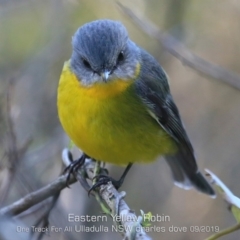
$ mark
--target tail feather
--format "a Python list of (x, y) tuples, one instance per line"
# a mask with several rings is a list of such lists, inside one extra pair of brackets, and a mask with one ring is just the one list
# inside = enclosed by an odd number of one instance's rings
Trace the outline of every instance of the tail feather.
[[(193, 157), (193, 155), (189, 156), (186, 152), (186, 151), (180, 149), (175, 155), (171, 156), (169, 155), (164, 157), (169, 165), (172, 172), (175, 183), (176, 186), (183, 188), (187, 190), (192, 188), (193, 187), (194, 187), (201, 192), (212, 196), (213, 197), (215, 196), (215, 192), (207, 181), (199, 171), (196, 166), (194, 169), (187, 164), (186, 158)], [(196, 159), (192, 159), (193, 162)]]

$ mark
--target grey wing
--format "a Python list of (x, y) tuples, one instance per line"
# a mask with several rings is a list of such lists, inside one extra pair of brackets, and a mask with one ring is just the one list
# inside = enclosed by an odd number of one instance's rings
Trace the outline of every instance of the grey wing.
[(194, 151), (183, 125), (177, 108), (170, 93), (167, 77), (164, 71), (154, 58), (144, 51), (142, 51), (142, 64), (141, 73), (138, 80), (136, 82), (136, 91), (145, 105), (149, 113), (159, 124), (174, 140), (178, 148), (177, 154), (165, 156), (165, 158), (171, 169), (176, 185), (188, 189), (193, 186), (200, 191), (210, 195), (214, 195), (214, 191), (209, 184), (198, 170), (194, 154)]

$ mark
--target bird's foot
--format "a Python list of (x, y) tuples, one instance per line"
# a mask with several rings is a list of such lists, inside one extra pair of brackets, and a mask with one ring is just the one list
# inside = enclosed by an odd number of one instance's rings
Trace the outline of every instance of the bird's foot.
[(73, 175), (78, 169), (84, 165), (86, 158), (88, 158), (88, 157), (84, 152), (82, 155), (79, 159), (75, 160), (73, 160), (73, 157), (71, 153), (69, 151), (69, 156), (68, 156), (72, 163), (67, 167), (65, 169), (63, 173), (68, 173), (67, 177), (66, 182), (67, 187), (69, 187), (69, 184), (68, 184), (72, 173)]
[(96, 179), (96, 183), (89, 189), (88, 194), (92, 193), (90, 192), (96, 190), (98, 188), (102, 185), (104, 185), (108, 183), (108, 182), (112, 182), (113, 186), (118, 190), (121, 186), (123, 183), (123, 179), (121, 178), (118, 180), (116, 180), (109, 176), (100, 174), (100, 175), (95, 176), (94, 179)]

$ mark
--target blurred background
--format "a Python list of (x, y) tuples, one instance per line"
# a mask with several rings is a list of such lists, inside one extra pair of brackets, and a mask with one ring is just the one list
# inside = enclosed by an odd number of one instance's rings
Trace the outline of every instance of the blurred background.
[[(44, 0), (40, 1), (34, 0), (0, 0), (0, 201), (2, 206), (6, 206), (27, 194), (49, 183), (58, 177), (62, 168), (61, 150), (68, 145), (69, 140), (60, 125), (56, 107), (56, 97), (59, 78), (64, 61), (68, 60), (71, 54), (71, 38), (78, 27), (87, 22), (98, 19), (107, 18), (122, 21), (127, 28), (131, 39), (151, 53), (161, 64), (169, 75), (171, 91), (179, 109), (187, 131), (193, 144), (201, 171), (207, 168), (216, 174), (236, 195), (240, 196), (239, 182), (240, 130), (240, 92), (232, 87), (201, 75), (183, 64), (163, 49), (159, 43), (145, 34), (125, 15), (120, 11), (114, 1), (104, 0)], [(181, 0), (126, 0), (120, 2), (140, 16), (145, 16), (152, 20), (160, 29), (172, 35), (200, 57), (235, 72), (240, 75), (240, 1), (236, 0)], [(149, 165), (134, 165), (121, 190), (127, 191), (126, 202), (139, 215), (141, 209), (154, 215), (170, 215), (170, 222), (156, 222), (151, 225), (166, 227), (166, 233), (149, 233), (155, 239), (170, 240), (202, 240), (213, 233), (169, 233), (167, 229), (171, 226), (183, 227), (198, 226), (219, 226), (220, 230), (236, 223), (220, 196), (214, 200), (194, 190), (185, 191), (174, 186), (169, 169), (162, 159)], [(50, 226), (62, 227), (80, 225), (90, 226), (95, 225), (111, 226), (113, 221), (94, 223), (69, 223), (67, 214), (72, 213), (79, 215), (101, 215), (101, 209), (93, 197), (89, 198), (78, 182), (69, 189), (64, 189), (56, 206), (50, 215)], [(12, 220), (6, 219), (1, 221), (1, 227), (11, 225), (11, 235), (5, 235), (5, 239), (28, 239), (27, 233), (17, 233), (17, 226), (32, 226), (47, 208), (49, 201), (45, 202)], [(72, 239), (121, 239), (120, 235), (111, 231), (98, 233), (79, 233), (75, 231), (61, 232), (44, 235), (43, 239)], [(123, 168), (108, 165), (111, 176), (117, 178), (122, 174)], [(230, 240), (239, 239), (239, 232), (227, 236), (223, 239)]]

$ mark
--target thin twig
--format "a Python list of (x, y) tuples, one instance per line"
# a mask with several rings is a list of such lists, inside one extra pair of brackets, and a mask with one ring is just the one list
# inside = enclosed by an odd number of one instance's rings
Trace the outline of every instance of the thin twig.
[[(5, 178), (5, 184), (1, 191), (0, 200), (0, 205), (2, 205), (5, 201), (8, 195), (12, 185), (15, 175), (17, 169), (23, 156), (26, 152), (28, 148), (32, 141), (32, 139), (31, 138), (27, 139), (21, 148), (18, 148), (17, 141), (17, 137), (15, 129), (15, 124), (12, 115), (12, 100), (15, 83), (15, 78), (9, 79), (9, 83), (7, 91), (6, 102), (6, 111), (7, 115), (6, 120), (8, 128), (8, 150), (6, 151), (6, 155), (8, 158), (9, 165), (7, 168), (8, 173), (7, 178), (6, 180)], [(27, 183), (25, 183), (25, 186), (27, 186)]]
[(165, 49), (174, 56), (182, 62), (183, 64), (188, 66), (200, 73), (225, 83), (235, 88), (240, 90), (240, 76), (237, 74), (222, 67), (205, 60), (194, 54), (175, 38), (168, 34), (161, 32), (158, 27), (145, 17), (139, 17), (132, 11), (128, 8), (124, 6), (119, 2), (117, 4), (123, 12), (125, 14), (131, 18), (140, 29), (150, 36), (153, 37), (159, 41), (163, 47)]
[(14, 122), (12, 118), (12, 97), (14, 88), (15, 80), (14, 78), (13, 78), (9, 80), (9, 83), (7, 91), (6, 102), (6, 113), (7, 117), (6, 118), (8, 130), (8, 147), (7, 154), (9, 165), (7, 169), (9, 174), (6, 176), (8, 177), (5, 181), (6, 183), (3, 188), (1, 192), (0, 203), (0, 205), (2, 205), (6, 199), (10, 190), (10, 186), (12, 185), (13, 180), (17, 167), (19, 163), (18, 159), (19, 159), (17, 144), (17, 139), (16, 135)]
[(15, 131), (15, 127), (14, 122), (12, 118), (12, 99), (15, 82), (15, 79), (10, 79), (7, 91), (7, 98), (6, 102), (7, 114), (7, 121), (9, 136), (9, 159), (11, 166), (10, 165), (10, 170), (13, 170), (18, 158), (17, 143), (17, 139)]
[[(211, 178), (211, 183), (216, 186), (217, 191), (218, 191), (228, 204), (229, 209), (230, 209), (234, 216), (233, 208), (237, 209), (238, 213), (240, 210), (240, 199), (231, 192), (230, 190), (214, 173), (207, 169), (204, 170), (208, 173), (206, 175)], [(240, 223), (236, 224), (236, 225), (223, 230), (213, 235), (206, 239), (207, 240), (214, 240), (219, 238), (223, 236), (238, 230), (240, 229)], [(239, 222), (239, 220), (238, 220), (235, 215), (236, 220)]]
[[(36, 227), (48, 228), (49, 226), (49, 217), (51, 212), (55, 206), (59, 198), (60, 194), (61, 191), (59, 191), (52, 197), (51, 202), (47, 209), (44, 213), (38, 220), (34, 225)], [(45, 234), (45, 233), (46, 232), (42, 231), (40, 233), (32, 231), (30, 235), (30, 238), (31, 240), (34, 234), (39, 234), (37, 238), (37, 240), (41, 240)]]
[(240, 223), (237, 224), (233, 226), (223, 230), (207, 238), (206, 240), (214, 240), (218, 239), (223, 236), (228, 235), (226, 234), (232, 233), (240, 229)]
[[(125, 195), (125, 192), (118, 192), (114, 187), (110, 181), (109, 183), (100, 187), (99, 191), (95, 194), (96, 198), (100, 196), (99, 202), (104, 201), (110, 210), (108, 212), (112, 218), (116, 220), (117, 216), (120, 221), (116, 224), (121, 224), (125, 230), (125, 239), (134, 240), (149, 240), (151, 239), (146, 233), (141, 225), (142, 217), (137, 217), (133, 211), (131, 210), (123, 199)], [(27, 195), (21, 199), (6, 207), (0, 209), (0, 215), (17, 215), (46, 199), (50, 197), (60, 193), (60, 191), (66, 187), (67, 173), (65, 175), (58, 177), (55, 181), (48, 185), (38, 190)], [(94, 177), (94, 172), (93, 170), (96, 162), (89, 159), (87, 159), (84, 164), (83, 168), (88, 179), (92, 180)], [(65, 155), (65, 159), (63, 161), (66, 166), (67, 166), (72, 162), (65, 160), (69, 156), (67, 148), (63, 154), (63, 159)], [(82, 171), (81, 169), (75, 173), (76, 178), (81, 182), (83, 179)], [(71, 177), (69, 183), (70, 184), (76, 181), (73, 177)]]
[[(67, 174), (66, 174), (59, 177), (54, 181), (46, 186), (36, 191), (32, 192), (19, 200), (1, 209), (0, 210), (0, 215), (14, 215), (14, 216), (19, 214), (33, 206), (50, 197), (54, 195), (66, 187), (66, 184)], [(70, 180), (69, 184), (76, 182), (76, 179), (72, 178), (70, 178)]]

